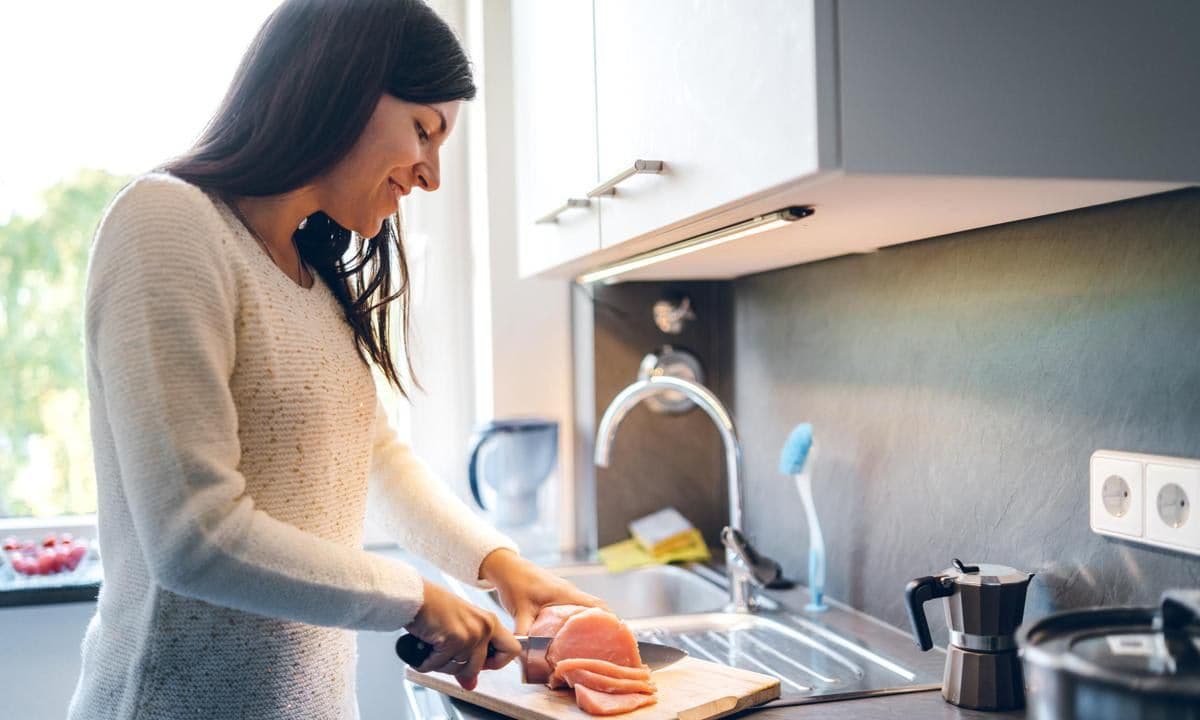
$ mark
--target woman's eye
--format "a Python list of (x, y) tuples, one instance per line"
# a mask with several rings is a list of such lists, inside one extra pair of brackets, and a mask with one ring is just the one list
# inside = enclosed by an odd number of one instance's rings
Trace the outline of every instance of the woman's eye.
[(420, 123), (419, 122), (415, 124), (416, 126), (417, 132), (419, 139), (423, 142), (429, 139), (428, 135)]

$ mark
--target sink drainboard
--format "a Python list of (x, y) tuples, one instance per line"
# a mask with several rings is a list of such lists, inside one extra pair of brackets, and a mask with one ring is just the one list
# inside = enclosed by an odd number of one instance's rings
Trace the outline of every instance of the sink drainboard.
[(799, 629), (767, 617), (726, 613), (710, 613), (693, 615), (635, 619), (626, 621), (641, 640), (670, 645), (683, 649), (696, 658), (779, 677), (785, 699), (803, 697), (818, 698), (833, 695), (859, 694), (881, 686), (912, 683), (916, 678), (914, 673), (866, 650), (853, 645), (841, 646), (836, 637), (822, 637), (817, 627)]

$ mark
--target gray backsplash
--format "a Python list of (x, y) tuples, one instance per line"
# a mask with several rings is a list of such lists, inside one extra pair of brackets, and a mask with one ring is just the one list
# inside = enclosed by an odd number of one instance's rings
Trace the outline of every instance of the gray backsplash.
[[(719, 532), (729, 514), (722, 470), (723, 456), (717, 431), (707, 416), (699, 409), (680, 415), (656, 414), (644, 403), (630, 411), (617, 431), (609, 467), (596, 470), (598, 538), (602, 546), (628, 537), (628, 522), (667, 506), (674, 506), (701, 530), (710, 546), (719, 544)], [(653, 282), (613, 286), (594, 290), (595, 423), (619, 391), (636, 380), (642, 357), (667, 343), (694, 353), (702, 361), (708, 387), (732, 408), (731, 289), (730, 283), (674, 283), (668, 290)], [(652, 308), (657, 299), (682, 293), (690, 298), (698, 320), (688, 323), (680, 335), (668, 335), (659, 331), (653, 320)]]
[[(789, 576), (806, 581), (807, 532), (794, 482), (777, 471), (780, 446), (795, 422), (812, 421), (818, 446), (813, 486), (829, 552), (827, 592), (901, 628), (908, 626), (901, 595), (907, 580), (947, 568), (953, 558), (1006, 564), (1037, 573), (1030, 590), (1026, 617), (1093, 604), (1152, 603), (1166, 586), (1200, 586), (1200, 559), (1092, 535), (1088, 526), (1088, 457), (1099, 447), (1200, 458), (1200, 188), (988, 228), (708, 285), (710, 302), (733, 297), (732, 328), (720, 308), (708, 308), (701, 351), (733, 345), (733, 382), (718, 371), (719, 395), (731, 400), (744, 447), (748, 535), (761, 551), (779, 560)], [(681, 497), (710, 537), (723, 518), (724, 507), (703, 510), (724, 495), (714, 432), (709, 454), (665, 423), (642, 417), (638, 457), (628, 457), (606, 479), (611, 501), (599, 503), (602, 542), (615, 539), (626, 521), (649, 507)], [(647, 300), (681, 285), (639, 283), (607, 288), (603, 296), (613, 307), (646, 307), (636, 331), (596, 312), (596, 415), (629, 377), (649, 341)], [(931, 602), (928, 613), (939, 644), (947, 641), (939, 606)]]

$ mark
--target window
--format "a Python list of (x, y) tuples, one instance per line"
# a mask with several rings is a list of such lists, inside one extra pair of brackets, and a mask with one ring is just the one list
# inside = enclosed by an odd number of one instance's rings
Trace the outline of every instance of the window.
[(118, 0), (101, 3), (13, 3), (3, 11), (5, 26), (12, 31), (0, 45), (0, 67), (5, 68), (5, 110), (0, 115), (0, 332), (0, 526), (31, 528), (30, 518), (46, 518), (94, 513), (96, 502), (88, 422), (82, 339), (83, 295), (88, 249), (103, 208), (130, 178), (190, 146), (219, 103), (247, 44), (276, 4), (276, 0), (225, 0), (207, 3), (165, 3), (154, 0)]
[[(127, 180), (190, 147), (218, 106), (248, 44), (279, 0), (216, 0), (206, 3), (165, 3), (158, 0), (111, 0), (101, 3), (16, 3), (4, 10), (5, 27), (14, 29), (0, 46), (0, 67), (5, 68), (6, 100), (0, 123), (0, 531), (23, 535), (41, 528), (77, 529), (96, 510), (95, 483), (88, 424), (82, 330), (84, 285), (89, 247), (103, 210)], [(422, 423), (414, 428), (412, 406), (379, 383), (394, 427), (461, 493), (465, 489), (463, 455), (472, 422), (470, 327), (469, 243), (467, 239), (464, 150), (443, 151), (444, 174), (458, 174), (436, 196), (405, 199), (406, 236), (413, 274), (418, 371), (429, 392), (415, 395)], [(383, 541), (368, 530), (368, 540)], [(442, 13), (445, 3), (432, 3)]]

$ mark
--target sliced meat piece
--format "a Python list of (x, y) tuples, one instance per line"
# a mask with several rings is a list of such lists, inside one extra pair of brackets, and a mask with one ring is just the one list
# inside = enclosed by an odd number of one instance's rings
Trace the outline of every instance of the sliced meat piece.
[(596, 691), (583, 685), (575, 686), (576, 701), (579, 707), (586, 712), (593, 715), (614, 715), (629, 712), (642, 707), (655, 704), (657, 700), (657, 696), (637, 693), (615, 694)]
[(636, 639), (632, 631), (613, 614), (598, 608), (590, 608), (571, 615), (562, 626), (550, 644), (546, 656), (552, 668), (561, 660), (572, 658), (589, 658), (602, 660), (618, 665), (637, 668), (642, 666)]
[(566, 671), (556, 671), (567, 683), (571, 687), (585, 687), (589, 689), (612, 694), (622, 694), (631, 693), (654, 694), (656, 689), (650, 681), (609, 677), (580, 667)]
[(649, 666), (630, 667), (592, 658), (568, 658), (559, 661), (556, 666), (556, 671), (561, 673), (577, 669), (583, 669), (613, 678), (649, 681), (651, 672)]
[[(585, 606), (563, 604), (542, 607), (526, 634), (537, 637), (555, 637), (565, 622), (572, 616), (589, 608)], [(539, 660), (522, 657), (523, 682), (537, 682), (547, 677), (546, 683), (552, 689), (566, 688), (567, 684), (564, 679), (553, 674), (553, 668), (542, 655)]]
[(569, 617), (588, 609), (586, 606), (572, 605), (553, 605), (543, 607), (527, 631), (527, 635), (538, 637), (554, 637)]

